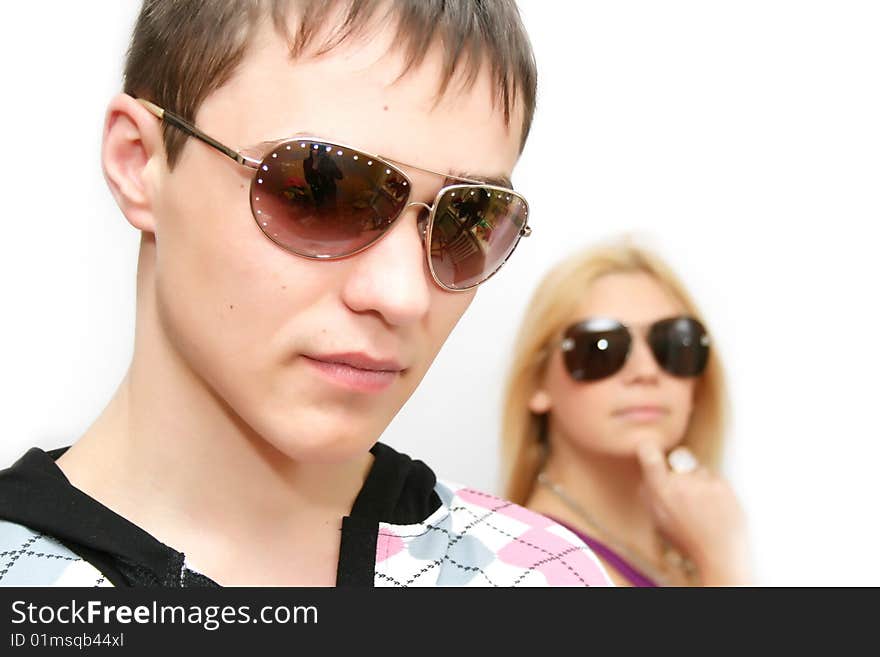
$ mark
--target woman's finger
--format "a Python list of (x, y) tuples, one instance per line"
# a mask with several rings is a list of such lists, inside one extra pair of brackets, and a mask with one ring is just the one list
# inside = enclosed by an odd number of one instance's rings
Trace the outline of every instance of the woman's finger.
[(663, 489), (669, 476), (666, 463), (661, 450), (654, 444), (646, 442), (641, 444), (638, 449), (638, 457), (649, 492), (659, 495)]

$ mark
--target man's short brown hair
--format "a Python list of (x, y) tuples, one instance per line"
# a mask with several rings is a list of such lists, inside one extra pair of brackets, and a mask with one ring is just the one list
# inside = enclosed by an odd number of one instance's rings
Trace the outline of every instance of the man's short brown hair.
[[(505, 119), (509, 124), (512, 106), (519, 100), (524, 110), (521, 148), (524, 144), (534, 115), (537, 75), (533, 52), (514, 0), (278, 0), (144, 0), (133, 34), (124, 69), (124, 92), (148, 99), (192, 121), (205, 98), (229, 80), (244, 57), (254, 28), (262, 18), (269, 18), (289, 45), (292, 58), (303, 54), (329, 19), (332, 11), (342, 5), (344, 17), (325, 42), (318, 44), (318, 55), (361, 33), (375, 17), (395, 19), (397, 32), (395, 41), (405, 50), (405, 66), (401, 75), (422, 63), (429, 45), (439, 38), (445, 56), (437, 97), (444, 95), (456, 74), (463, 73), (464, 89), (472, 86), (484, 61), (489, 64)], [(173, 167), (185, 142), (184, 134), (166, 125), (164, 140), (169, 167)], [(298, 12), (299, 26), (296, 34), (289, 34), (288, 17), (291, 8)], [(376, 12), (386, 5), (390, 10), (386, 17)]]

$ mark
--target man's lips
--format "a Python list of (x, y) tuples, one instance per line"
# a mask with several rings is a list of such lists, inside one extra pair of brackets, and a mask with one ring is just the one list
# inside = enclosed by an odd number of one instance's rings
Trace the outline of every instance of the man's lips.
[(305, 358), (326, 363), (334, 363), (346, 365), (352, 368), (369, 371), (401, 372), (405, 369), (398, 361), (392, 358), (380, 358), (372, 357), (362, 352), (345, 352), (347, 353), (326, 354), (316, 355), (304, 354)]
[(327, 381), (351, 391), (360, 392), (378, 392), (384, 390), (397, 380), (398, 376), (405, 370), (395, 358), (376, 358), (360, 352), (313, 355), (302, 354), (305, 361)]

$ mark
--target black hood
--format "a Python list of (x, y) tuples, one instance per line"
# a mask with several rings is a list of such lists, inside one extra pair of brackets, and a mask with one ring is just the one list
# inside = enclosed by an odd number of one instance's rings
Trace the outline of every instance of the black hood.
[[(51, 536), (97, 568), (116, 586), (218, 586), (213, 580), (184, 567), (184, 554), (162, 543), (142, 529), (73, 486), (55, 462), (69, 447), (46, 451), (33, 447), (10, 467), (0, 472), (0, 518), (23, 525)], [(378, 442), (370, 451), (374, 456), (374, 462), (349, 515), (343, 518), (337, 585), (373, 585), (378, 522), (409, 524), (420, 522), (440, 507), (441, 501), (434, 489), (436, 478), (428, 466)]]

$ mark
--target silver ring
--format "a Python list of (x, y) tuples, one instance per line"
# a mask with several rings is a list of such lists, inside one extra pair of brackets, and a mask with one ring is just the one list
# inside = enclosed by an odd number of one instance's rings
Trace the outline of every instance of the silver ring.
[(667, 461), (671, 470), (678, 474), (686, 474), (694, 471), (699, 467), (699, 463), (691, 450), (684, 446), (679, 446), (672, 450), (667, 456)]

